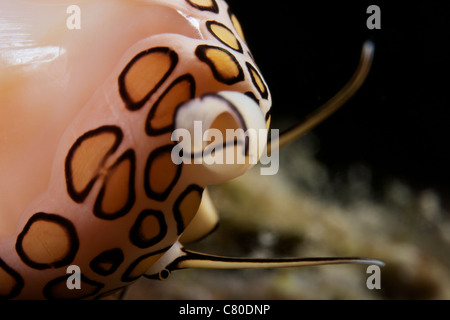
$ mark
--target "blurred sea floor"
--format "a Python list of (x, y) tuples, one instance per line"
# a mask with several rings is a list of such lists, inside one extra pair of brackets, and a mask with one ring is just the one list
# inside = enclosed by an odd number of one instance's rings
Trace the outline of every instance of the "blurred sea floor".
[(269, 270), (182, 270), (174, 272), (167, 281), (154, 281), (142, 278), (128, 289), (124, 299), (251, 299), (289, 300), (294, 299), (450, 299), (450, 214), (443, 209), (436, 192), (431, 189), (416, 191), (394, 177), (381, 191), (372, 190), (372, 171), (366, 164), (353, 164), (347, 172), (333, 174), (314, 157), (318, 144), (313, 134), (308, 135), (280, 150), (280, 167), (277, 175), (261, 176), (258, 165), (241, 177), (221, 185), (212, 186), (209, 190), (220, 215), (221, 225), (214, 233), (197, 243), (188, 245), (188, 249), (227, 256), (263, 258), (280, 257), (357, 256), (381, 259), (387, 264), (381, 270), (381, 289), (367, 289), (366, 282), (369, 276), (366, 265), (337, 265)]

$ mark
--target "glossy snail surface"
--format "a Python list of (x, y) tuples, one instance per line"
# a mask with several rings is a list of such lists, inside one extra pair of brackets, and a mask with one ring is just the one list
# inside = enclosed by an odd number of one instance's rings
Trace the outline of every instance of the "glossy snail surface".
[[(0, 298), (98, 298), (127, 286), (145, 274), (148, 278), (166, 278), (172, 270), (190, 267), (212, 268), (277, 267), (356, 262), (374, 263), (378, 261), (353, 258), (315, 258), (262, 261), (209, 256), (184, 250), (182, 244), (202, 237), (214, 229), (218, 220), (205, 188), (209, 185), (223, 182), (243, 174), (261, 158), (265, 149), (270, 118), (271, 98), (269, 90), (246, 44), (237, 19), (223, 0), (187, 0), (107, 1), (82, 1), (78, 7), (83, 17), (80, 28), (73, 30), (66, 23), (68, 2), (18, 1), (0, 5), (0, 194)], [(367, 44), (360, 69), (347, 87), (309, 121), (280, 137), (280, 146), (304, 132), (345, 102), (362, 82), (367, 72), (372, 48)], [(259, 136), (238, 136), (231, 141), (208, 140), (190, 144), (175, 133), (182, 132), (195, 136), (199, 123), (201, 136), (211, 129), (224, 134), (229, 129), (246, 131), (250, 129), (266, 133)], [(81, 288), (68, 289), (68, 267), (76, 265), (81, 273)], [(229, 150), (244, 157), (242, 162), (223, 163), (209, 160), (225, 159)], [(175, 161), (173, 151), (179, 141), (186, 152), (180, 161)]]

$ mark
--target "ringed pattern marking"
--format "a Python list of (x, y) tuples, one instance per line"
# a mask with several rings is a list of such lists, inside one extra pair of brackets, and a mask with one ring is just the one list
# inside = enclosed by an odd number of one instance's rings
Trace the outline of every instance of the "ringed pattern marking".
[[(243, 128), (246, 132), (246, 124), (239, 108), (218, 91), (234, 90), (246, 94), (266, 111), (265, 99), (269, 98), (268, 90), (247, 48), (240, 23), (223, 0), (181, 0), (180, 5), (167, 5), (168, 10), (181, 10), (175, 14), (181, 18), (180, 13), (206, 37), (202, 39), (183, 34), (158, 34), (150, 30), (154, 38), (138, 39), (135, 44), (153, 43), (124, 56), (127, 60), (121, 64), (112, 81), (108, 77), (99, 90), (108, 94), (106, 98), (100, 94), (95, 94), (61, 139), (55, 159), (59, 163), (54, 168), (65, 172), (56, 172), (57, 180), (50, 180), (51, 187), (45, 196), (52, 201), (53, 190), (65, 179), (67, 194), (61, 201), (62, 209), (51, 213), (39, 202), (26, 213), (28, 220), (15, 240), (16, 257), (12, 261), (7, 257), (0, 258), (0, 298), (23, 298), (35, 293), (38, 297), (70, 299), (100, 297), (123, 287), (142, 276), (165, 254), (193, 219), (199, 208), (204, 188), (183, 163), (176, 165), (171, 158), (173, 147), (162, 135), (169, 134), (174, 130), (178, 111), (198, 95), (202, 103), (225, 104), (220, 106), (225, 111), (214, 119), (210, 126), (224, 133), (226, 129)], [(69, 290), (66, 283), (71, 274), (65, 274), (65, 267), (74, 264), (90, 269), (81, 275), (81, 290)], [(92, 229), (121, 235), (122, 242), (112, 247), (102, 240), (94, 244), (89, 237)], [(98, 111), (106, 112), (104, 119), (119, 115), (128, 119), (117, 119), (107, 125), (103, 123), (82, 129), (78, 123), (93, 123), (92, 115), (98, 116)], [(230, 147), (225, 143), (211, 143), (208, 150), (194, 153), (190, 157), (203, 156), (207, 151)], [(234, 139), (234, 146), (245, 144), (245, 155), (250, 151), (247, 136), (245, 140)], [(170, 275), (168, 270), (157, 270), (159, 280)], [(89, 219), (76, 219), (79, 212), (90, 214)], [(156, 204), (156, 208), (144, 206), (146, 202)], [(100, 109), (111, 101), (111, 108)], [(266, 120), (270, 121), (270, 112), (266, 112)], [(94, 247), (85, 248), (85, 242)], [(144, 137), (138, 141), (133, 137)], [(78, 136), (70, 137), (76, 131)], [(20, 269), (15, 265), (21, 263)]]
[(246, 65), (249, 72), (251, 76), (252, 81), (254, 85), (263, 98), (266, 99), (268, 98), (268, 91), (266, 86), (262, 78), (259, 73), (254, 66), (253, 67), (250, 63), (246, 62)]
[(90, 263), (90, 268), (95, 272), (103, 276), (107, 276), (115, 272), (120, 265), (124, 259), (124, 255), (121, 249), (115, 248), (103, 252), (93, 259)]
[(106, 161), (117, 149), (123, 138), (123, 134), (120, 128), (116, 126), (102, 126), (102, 127), (89, 131), (79, 137), (68, 152), (65, 162), (65, 168), (66, 184), (67, 190), (70, 196), (75, 202), (80, 203), (84, 201), (99, 176)]
[(203, 62), (205, 62), (210, 68), (213, 74), (214, 78), (218, 81), (228, 85), (234, 84), (244, 80), (245, 78), (243, 71), (240, 65), (236, 59), (234, 55), (224, 48), (207, 45), (199, 45), (195, 51), (196, 56)]
[(173, 162), (171, 156), (173, 145), (167, 145), (154, 150), (149, 156), (145, 167), (144, 180), (144, 188), (148, 197), (160, 201), (166, 200), (171, 191), (178, 181), (181, 175), (183, 165), (182, 163), (178, 165)]
[(150, 136), (158, 135), (169, 132), (174, 129), (173, 126), (173, 118), (176, 107), (182, 103), (195, 97), (195, 81), (192, 75), (186, 74), (176, 79), (166, 90), (152, 107), (148, 115), (146, 123), (146, 133)]
[(51, 268), (59, 268), (70, 264), (73, 260), (79, 248), (79, 240), (75, 228), (70, 220), (58, 215), (40, 212), (33, 215), (28, 221), (23, 230), (18, 236), (16, 244), (16, 251), (24, 263), (33, 268), (41, 270)]
[(17, 296), (21, 291), (24, 285), (24, 281), (20, 274), (11, 268), (0, 258), (0, 299), (11, 299)]
[(218, 4), (217, 6), (216, 0), (186, 0), (186, 2), (195, 8), (204, 11), (210, 11), (217, 14), (219, 11)]
[(130, 231), (130, 239), (133, 244), (140, 248), (147, 248), (158, 243), (166, 236), (167, 232), (167, 225), (165, 221), (163, 212), (154, 210), (144, 210), (138, 217), (135, 223)]
[(100, 218), (108, 220), (113, 220), (123, 216), (129, 212), (134, 204), (136, 196), (135, 195), (135, 166), (136, 158), (133, 150), (129, 149), (109, 168), (95, 203), (94, 206), (94, 215)]
[(180, 235), (196, 214), (200, 204), (203, 191), (203, 188), (197, 185), (190, 185), (181, 194), (175, 202), (173, 210), (174, 215), (177, 225), (178, 235)]
[(176, 52), (167, 47), (155, 47), (141, 52), (134, 57), (126, 66), (121, 73), (118, 79), (119, 91), (121, 97), (125, 104), (127, 109), (132, 111), (139, 110), (159, 87), (165, 82), (176, 66), (178, 62), (178, 56)]
[(244, 53), (242, 47), (239, 41), (235, 36), (233, 32), (229, 28), (222, 24), (214, 20), (206, 21), (207, 28), (212, 35), (222, 43), (234, 50), (240, 53)]

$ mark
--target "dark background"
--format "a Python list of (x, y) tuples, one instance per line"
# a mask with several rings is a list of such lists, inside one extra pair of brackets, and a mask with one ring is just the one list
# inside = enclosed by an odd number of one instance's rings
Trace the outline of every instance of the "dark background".
[[(394, 176), (417, 190), (433, 187), (444, 200), (450, 190), (448, 186), (450, 158), (448, 140), (450, 136), (448, 90), (449, 85), (450, 31), (450, 11), (446, 10), (445, 1), (423, 1), (417, 2), (395, 1), (293, 1), (285, 2), (228, 0), (230, 5), (242, 24), (247, 41), (258, 65), (268, 84), (273, 97), (273, 127), (283, 129), (287, 124), (294, 124), (335, 94), (349, 79), (356, 67), (359, 60), (361, 46), (365, 39), (371, 39), (375, 44), (375, 56), (372, 70), (367, 80), (356, 96), (334, 115), (312, 131), (319, 137), (320, 146), (316, 157), (334, 172), (346, 171), (353, 163), (363, 163), (372, 168), (374, 188), (380, 187)], [(381, 30), (370, 30), (366, 27), (367, 7), (373, 3), (381, 8)]]

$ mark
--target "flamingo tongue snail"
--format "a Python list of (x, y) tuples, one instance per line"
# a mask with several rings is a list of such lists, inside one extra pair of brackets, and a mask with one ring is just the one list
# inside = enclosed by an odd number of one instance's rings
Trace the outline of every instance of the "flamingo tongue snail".
[[(0, 4), (0, 193), (0, 299), (99, 298), (131, 284), (143, 275), (150, 278), (166, 278), (172, 270), (187, 268), (265, 268), (344, 263), (382, 264), (379, 260), (354, 258), (312, 258), (269, 260), (253, 260), (212, 256), (185, 250), (182, 244), (202, 238), (215, 228), (218, 217), (206, 189), (208, 185), (220, 183), (244, 174), (261, 156), (267, 142), (267, 136), (239, 138), (230, 144), (205, 143), (189, 155), (191, 159), (214, 146), (214, 157), (224, 157), (230, 149), (246, 161), (231, 164), (174, 162), (174, 132), (180, 129), (193, 133), (194, 124), (199, 121), (205, 130), (264, 130), (270, 126), (271, 95), (268, 88), (246, 45), (238, 20), (224, 0), (107, 0), (89, 0), (81, 2), (82, 23), (80, 30), (70, 30), (66, 24), (68, 2), (34, 1), (23, 0)], [(347, 86), (306, 122), (280, 136), (279, 145), (273, 140), (267, 148), (279, 147), (304, 133), (342, 105), (362, 84), (370, 66), (373, 48), (366, 42), (359, 68)], [(68, 266), (77, 265), (81, 272), (81, 289), (71, 290), (66, 286)]]

